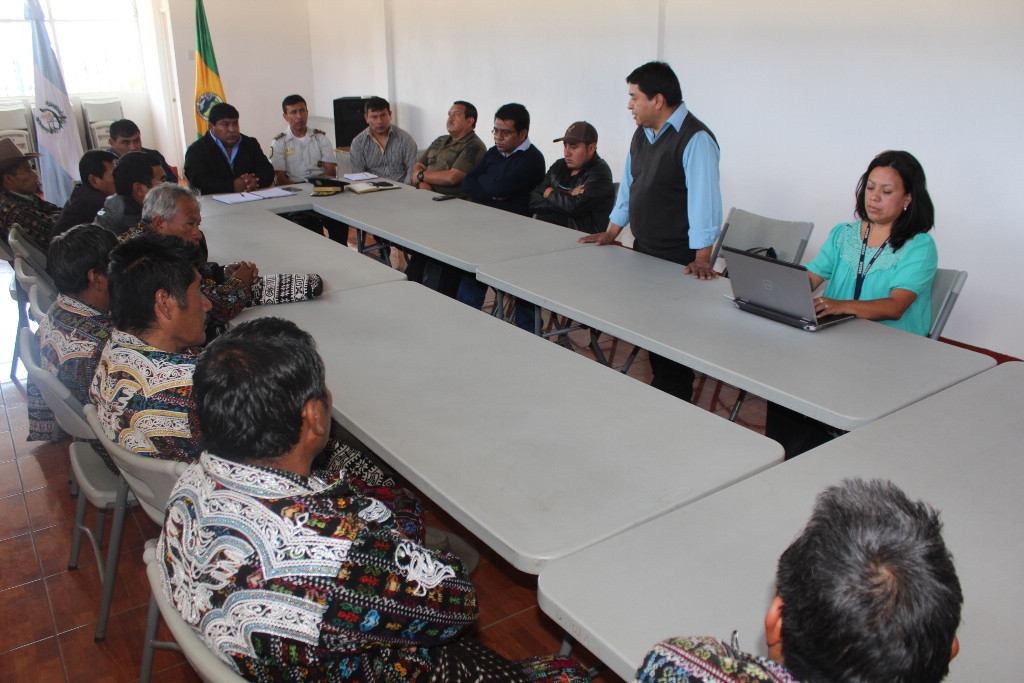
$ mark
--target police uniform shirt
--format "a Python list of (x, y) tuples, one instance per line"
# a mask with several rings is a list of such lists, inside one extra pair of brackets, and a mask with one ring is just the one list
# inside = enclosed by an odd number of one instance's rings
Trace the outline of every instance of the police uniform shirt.
[(275, 137), (271, 145), (270, 159), (275, 171), (284, 171), (290, 182), (301, 182), (309, 176), (324, 174), (324, 163), (336, 164), (336, 157), (333, 144), (324, 131), (316, 129), (307, 129), (307, 134), (301, 138), (295, 137), (289, 129)]

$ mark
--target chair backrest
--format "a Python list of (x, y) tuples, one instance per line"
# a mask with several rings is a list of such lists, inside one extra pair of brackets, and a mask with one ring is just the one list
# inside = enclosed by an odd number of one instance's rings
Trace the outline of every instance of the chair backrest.
[[(4, 132), (4, 136), (9, 131), (29, 132), (29, 140), (31, 141), (31, 129), (28, 109), (20, 102), (4, 102), (0, 104), (0, 127)], [(24, 153), (34, 151), (30, 145), (30, 149), (22, 149)]]
[(48, 295), (37, 285), (32, 285), (29, 290), (28, 296), (29, 304), (29, 314), (36, 323), (41, 323), (46, 316), (55, 299), (50, 299)]
[(10, 228), (8, 238), (9, 244), (16, 256), (20, 256), (26, 259), (40, 275), (50, 282), (49, 276), (45, 271), (47, 264), (47, 260), (45, 252), (23, 236), (20, 230), (20, 226), (14, 225)]
[(92, 430), (116, 464), (147, 515), (157, 524), (163, 524), (166, 505), (172, 490), (178, 479), (188, 466), (186, 463), (143, 456), (128, 451), (110, 439), (100, 424), (95, 406), (90, 404), (84, 407), (85, 416)]
[(968, 276), (968, 272), (941, 268), (936, 271), (933, 281), (931, 294), (932, 300), (932, 317), (931, 326), (928, 336), (933, 339), (939, 338)]
[(14, 258), (14, 265), (15, 276), (20, 286), (26, 293), (30, 292), (33, 286), (38, 287), (40, 295), (56, 300), (57, 294), (52, 284), (43, 278), (33, 266), (21, 256), (19, 255)]
[(53, 413), (62, 430), (78, 439), (94, 439), (91, 427), (85, 419), (83, 406), (59, 380), (50, 372), (41, 368), (39, 360), (39, 349), (35, 335), (29, 328), (25, 327), (19, 331), (19, 358), (25, 367), (29, 378), (38, 389), (47, 405)]
[[(120, 99), (115, 96), (110, 96), (106, 97), (81, 98), (81, 107), (84, 125), (88, 128), (93, 122), (111, 122), (123, 118), (122, 107)], [(106, 139), (102, 141), (106, 144)]]
[(165, 623), (190, 664), (206, 683), (246, 683), (246, 679), (241, 677), (215, 655), (199, 637), (189, 624), (184, 621), (175, 607), (165, 596), (163, 582), (158, 563), (157, 553), (152, 545), (148, 545), (144, 555), (147, 575), (153, 596)]
[(14, 252), (10, 245), (4, 240), (0, 239), (0, 259), (4, 260), (13, 265), (13, 263), (15, 256)]
[(717, 260), (722, 246), (743, 250), (770, 247), (774, 249), (779, 260), (797, 264), (802, 258), (813, 229), (813, 222), (784, 221), (760, 216), (734, 207), (730, 211), (722, 228), (721, 233), (713, 248), (711, 260), (712, 265)]
[(88, 128), (89, 141), (91, 149), (98, 150), (106, 150), (109, 146), (108, 141), (110, 137), (109, 130), (113, 120), (107, 120), (103, 121), (90, 121)]
[(0, 138), (6, 137), (12, 139), (20, 151), (25, 154), (31, 153), (34, 151), (32, 147), (33, 144), (31, 135), (28, 130), (16, 129), (4, 129), (0, 131)]

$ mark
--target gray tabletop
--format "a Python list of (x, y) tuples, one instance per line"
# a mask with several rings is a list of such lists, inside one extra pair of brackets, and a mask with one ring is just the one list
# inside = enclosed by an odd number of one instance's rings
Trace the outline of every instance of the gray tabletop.
[(588, 246), (581, 248), (480, 266), (476, 277), (484, 283), (659, 354), (840, 429), (851, 430), (951, 386), (996, 364), (990, 357), (860, 319), (813, 334), (737, 310), (724, 296), (731, 293), (728, 280), (700, 281), (684, 275), (682, 266), (623, 248)]
[(231, 207), (232, 211), (207, 217), (203, 204), (204, 218), (201, 227), (206, 236), (211, 260), (224, 264), (245, 260), (254, 262), (262, 274), (283, 273), (317, 273), (323, 277), (325, 292), (344, 290), (406, 279), (404, 274), (356, 252), (344, 245), (334, 242), (251, 204)]
[[(314, 335), (325, 360), (337, 419), (426, 495), (517, 568), (535, 574), (548, 562), (624, 531), (742, 479), (781, 460), (781, 449), (776, 443), (447, 298), (410, 282), (386, 284), (327, 295), (318, 300), (243, 312), (238, 321), (264, 313), (287, 317)], [(631, 417), (616, 417), (627, 406)]]
[(742, 648), (765, 655), (763, 618), (773, 596), (775, 561), (807, 522), (816, 494), (846, 477), (882, 478), (894, 481), (913, 499), (921, 499), (941, 510), (945, 540), (953, 555), (965, 600), (959, 633), (960, 654), (952, 663), (949, 681), (1015, 680), (1024, 668), (1024, 653), (1019, 644), (1024, 595), (1021, 586), (1021, 565), (1024, 560), (1024, 502), (1019, 489), (1024, 473), (1021, 445), (1024, 441), (1020, 387), (1024, 385), (1024, 363), (1011, 363), (989, 371), (698, 502), (548, 566), (539, 577), (539, 606), (621, 676), (630, 680), (649, 648), (670, 636), (709, 635), (727, 639), (738, 628)]
[(437, 194), (402, 185), (400, 189), (359, 195), (349, 192), (333, 197), (315, 199), (314, 203), (318, 212), (410, 249), (471, 273), (482, 264), (555, 251), (580, 248), (576, 231), (461, 200), (437, 202), (431, 200)]

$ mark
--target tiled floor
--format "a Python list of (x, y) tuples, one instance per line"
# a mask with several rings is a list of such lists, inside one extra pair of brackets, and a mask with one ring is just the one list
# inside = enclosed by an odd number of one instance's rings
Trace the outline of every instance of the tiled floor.
[[(10, 363), (0, 365), (3, 414), (0, 418), (0, 681), (84, 681), (126, 682), (138, 679), (149, 591), (142, 558), (143, 543), (158, 534), (158, 529), (141, 510), (131, 510), (126, 521), (111, 615), (105, 641), (97, 644), (93, 639), (101, 585), (91, 546), (84, 542), (78, 570), (67, 570), (74, 507), (68, 483), (68, 443), (27, 443), (27, 416), (24, 396), (19, 386), (9, 380)], [(536, 605), (536, 577), (519, 572), (477, 541), (483, 557), (473, 577), (480, 594), (481, 615), (474, 635), (509, 659), (552, 653), (559, 649), (562, 632)], [(698, 380), (697, 404), (727, 418), (737, 390), (714, 382)], [(180, 654), (157, 652), (153, 680), (161, 683), (199, 680)], [(0, 361), (11, 359), (16, 321), (15, 305), (4, 294), (0, 299)], [(751, 397), (743, 408), (740, 424), (763, 431), (764, 401)], [(632, 347), (605, 336), (600, 345), (615, 367), (622, 367)], [(427, 500), (429, 524), (473, 538)], [(642, 351), (628, 373), (643, 382), (650, 381), (650, 365)], [(599, 662), (579, 646), (573, 653), (589, 666)], [(587, 333), (578, 331), (572, 338), (587, 356)], [(11, 270), (0, 263), (0, 287), (7, 284)], [(608, 682), (621, 680), (607, 671), (596, 680)], [(91, 526), (96, 515), (91, 510), (86, 521)]]

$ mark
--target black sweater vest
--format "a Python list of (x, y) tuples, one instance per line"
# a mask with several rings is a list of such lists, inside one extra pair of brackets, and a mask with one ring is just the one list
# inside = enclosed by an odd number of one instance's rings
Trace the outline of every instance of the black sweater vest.
[(695, 257), (695, 251), (689, 247), (689, 230), (686, 177), (682, 164), (683, 151), (693, 135), (700, 131), (706, 131), (717, 144), (714, 134), (691, 113), (687, 113), (679, 131), (669, 126), (653, 144), (648, 141), (644, 128), (638, 127), (630, 146), (632, 182), (629, 189), (629, 214), (630, 226), (635, 239), (634, 250), (685, 265), (691, 263)]

